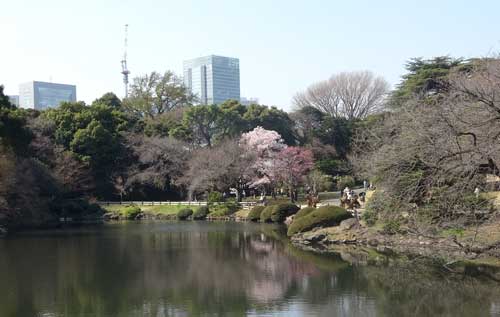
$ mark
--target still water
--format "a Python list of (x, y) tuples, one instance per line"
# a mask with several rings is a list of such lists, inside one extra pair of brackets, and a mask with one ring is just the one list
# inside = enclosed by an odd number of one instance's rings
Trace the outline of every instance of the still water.
[(112, 316), (300, 316), (500, 316), (500, 284), (488, 279), (459, 276), (445, 273), (430, 266), (420, 265), (417, 260), (407, 264), (381, 260), (377, 265), (362, 265), (345, 255), (320, 255), (296, 249), (287, 242), (280, 227), (248, 223), (166, 222), (112, 224), (61, 230), (24, 233), (0, 241), (0, 317), (49, 316), (107, 317)]

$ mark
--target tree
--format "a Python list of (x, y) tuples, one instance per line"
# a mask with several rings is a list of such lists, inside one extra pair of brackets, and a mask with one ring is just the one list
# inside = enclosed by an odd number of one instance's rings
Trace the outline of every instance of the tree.
[(257, 127), (251, 131), (243, 134), (240, 139), (240, 145), (248, 155), (254, 158), (253, 164), (247, 166), (246, 175), (249, 187), (262, 187), (277, 182), (276, 158), (279, 152), (286, 147), (280, 134), (275, 131), (267, 130), (261, 127)]
[(236, 140), (225, 140), (211, 148), (207, 147), (197, 150), (192, 156), (188, 164), (189, 167), (183, 178), (188, 187), (189, 198), (192, 198), (192, 195), (200, 192), (214, 190), (225, 192), (231, 188), (236, 189), (237, 199), (239, 202), (244, 185), (243, 179), (244, 173), (251, 161), (251, 156), (245, 155), (243, 148), (241, 148)]
[(113, 93), (111, 92), (107, 92), (109, 93), (106, 93), (101, 97), (95, 100), (92, 104), (101, 104), (114, 108), (119, 108), (123, 105), (122, 104), (121, 100)]
[(295, 202), (298, 198), (297, 191), (297, 187), (303, 182), (304, 178), (312, 169), (314, 164), (312, 151), (299, 147), (288, 147), (281, 150), (277, 155), (275, 164), (277, 179), (283, 182), (283, 184), (289, 188), (291, 202)]
[(293, 126), (293, 122), (290, 118), (287, 113), (274, 107), (268, 107), (264, 105), (259, 105), (253, 104), (248, 106), (243, 118), (247, 123), (247, 130), (249, 131), (255, 128), (260, 127), (269, 130), (273, 130), (280, 134), (286, 144), (291, 145), (296, 144), (296, 138)]
[(223, 114), (221, 109), (216, 105), (198, 105), (190, 108), (185, 112), (183, 122), (184, 126), (189, 127), (192, 131), (199, 144), (204, 144), (211, 147), (215, 137), (221, 130), (220, 122)]
[(141, 117), (153, 117), (181, 107), (189, 106), (194, 101), (194, 97), (184, 85), (180, 78), (170, 71), (166, 71), (163, 75), (154, 71), (150, 74), (134, 78), (133, 83), (130, 88), (129, 97), (123, 101), (123, 106), (129, 111)]
[(301, 144), (311, 144), (316, 135), (318, 130), (320, 129), (325, 118), (325, 114), (316, 108), (309, 106), (304, 106), (291, 114), (291, 117), (294, 122), (297, 135)]
[(380, 211), (386, 213), (389, 219), (399, 216), (391, 211), (395, 210), (408, 212), (416, 225), (424, 219), (426, 223), (431, 222), (438, 225), (455, 221), (478, 221), (477, 210), (487, 214), (489, 209), (486, 201), (472, 195), (476, 187), (485, 187), (485, 173), (500, 175), (498, 165), (500, 161), (500, 106), (496, 97), (500, 92), (500, 81), (497, 76), (500, 71), (500, 60), (477, 60), (466, 72), (459, 66), (446, 77), (447, 89), (440, 92), (439, 96), (423, 99), (416, 94), (396, 111), (379, 118), (378, 123), (357, 132), (353, 162), (361, 175), (377, 180), (379, 187), (383, 189), (380, 201), (384, 202)]
[(384, 98), (388, 92), (389, 84), (381, 77), (377, 77), (372, 73), (367, 70), (362, 72), (357, 72), (341, 73), (333, 76), (328, 80), (311, 85), (305, 92), (299, 93), (294, 97), (294, 103), (298, 108), (309, 107), (314, 107), (327, 114), (333, 117), (342, 117), (350, 120), (363, 118), (379, 110), (383, 106)]
[(128, 169), (125, 186), (130, 191), (142, 187), (148, 187), (157, 189), (161, 191), (170, 190), (174, 187), (180, 184), (180, 180), (187, 167), (187, 163), (189, 156), (188, 149), (184, 143), (172, 138), (148, 137), (138, 134), (130, 134), (127, 138), (127, 143), (129, 148), (133, 153), (134, 160)]
[(442, 56), (427, 60), (420, 58), (414, 58), (409, 60), (405, 66), (407, 73), (402, 76), (402, 81), (391, 94), (390, 99), (390, 103), (391, 107), (396, 108), (401, 107), (404, 103), (412, 98), (422, 99), (440, 93), (446, 92), (449, 86), (447, 82), (450, 71), (460, 66), (465, 70), (471, 66), (466, 64), (463, 59), (446, 56)]
[(26, 118), (27, 116), (25, 111), (21, 109), (16, 109), (10, 102), (7, 96), (3, 92), (3, 86), (0, 85), (0, 144), (9, 149), (14, 151), (17, 155), (26, 155), (28, 151), (28, 146), (31, 140), (32, 136), (31, 132), (26, 127)]

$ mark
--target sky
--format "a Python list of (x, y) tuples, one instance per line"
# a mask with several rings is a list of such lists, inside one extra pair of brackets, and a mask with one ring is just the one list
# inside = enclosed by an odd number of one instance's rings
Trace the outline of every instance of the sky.
[(429, 58), (444, 55), (467, 58), (497, 54), (500, 50), (500, 1), (494, 0), (461, 1), (436, 0), (430, 1), (348, 0), (205, 0), (84, 0), (0, 0), (0, 84), (4, 85), (6, 94), (18, 94), (18, 84), (33, 80), (73, 84), (77, 85), (77, 98), (89, 103), (110, 90), (120, 97), (124, 95), (120, 61), (123, 55), (124, 25), (129, 24), (128, 62), (131, 78), (154, 71), (171, 70), (182, 76), (182, 60), (213, 54), (240, 58), (241, 96), (258, 98), (260, 103), (292, 111), (292, 97), (311, 84), (328, 78), (333, 74), (345, 71), (369, 70), (383, 77), (393, 86), (398, 83), (404, 71), (404, 62), (413, 57)]

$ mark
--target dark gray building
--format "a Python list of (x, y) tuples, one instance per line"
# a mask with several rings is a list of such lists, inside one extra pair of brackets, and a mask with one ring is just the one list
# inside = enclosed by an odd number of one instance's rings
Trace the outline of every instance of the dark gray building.
[(219, 104), (229, 99), (240, 100), (240, 80), (239, 59), (213, 55), (188, 60), (184, 61), (183, 70), (184, 68), (184, 83), (192, 93), (196, 95), (200, 104)]
[(61, 84), (37, 81), (32, 81), (30, 82), (24, 83), (19, 86), (19, 103), (20, 107), (25, 108), (40, 110), (58, 106), (63, 101), (76, 102), (76, 86), (74, 85)]

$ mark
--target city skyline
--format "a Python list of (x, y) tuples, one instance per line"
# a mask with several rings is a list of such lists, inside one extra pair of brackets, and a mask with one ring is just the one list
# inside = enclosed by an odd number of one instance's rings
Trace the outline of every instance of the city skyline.
[[(403, 4), (397, 1), (338, 3), (311, 2), (306, 5), (298, 1), (277, 1), (270, 4), (264, 1), (256, 1), (249, 4), (237, 4), (230, 1), (214, 1), (209, 4), (198, 1), (174, 2), (150, 1), (152, 5), (143, 7), (132, 2), (108, 1), (105, 5), (96, 1), (66, 3), (58, 0), (50, 0), (43, 3), (29, 0), (21, 2), (7, 2), (0, 13), (0, 27), (5, 30), (4, 39), (5, 43), (15, 43), (0, 53), (0, 84), (5, 85), (6, 94), (16, 94), (18, 84), (32, 78), (37, 80), (74, 83), (78, 86), (80, 99), (89, 102), (110, 91), (123, 98), (123, 88), (120, 63), (123, 53), (123, 25), (129, 23), (129, 50), (128, 55), (131, 78), (155, 71), (163, 72), (169, 69), (182, 76), (182, 61), (189, 57), (213, 54), (239, 57), (241, 64), (241, 96), (258, 96), (261, 103), (290, 110), (293, 95), (315, 82), (329, 78), (332, 74), (344, 71), (369, 70), (386, 78), (393, 87), (404, 72), (404, 62), (413, 57), (431, 58), (442, 55), (466, 58), (496, 54), (500, 48), (495, 30), (500, 26), (495, 14), (500, 4), (494, 1), (480, 1), (473, 7), (460, 5), (455, 1), (432, 2), (423, 0), (418, 4)], [(245, 17), (254, 17), (251, 23), (241, 23)]]

